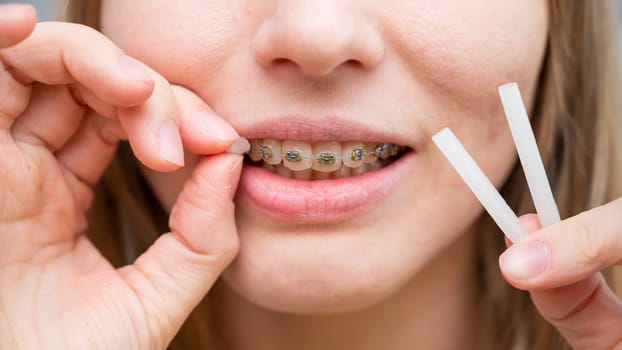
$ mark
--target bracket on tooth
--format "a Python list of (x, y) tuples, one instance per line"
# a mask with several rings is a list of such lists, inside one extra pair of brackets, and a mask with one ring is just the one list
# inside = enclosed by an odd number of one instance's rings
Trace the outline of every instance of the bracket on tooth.
[(336, 161), (336, 157), (334, 153), (328, 152), (323, 152), (318, 155), (317, 160), (319, 164), (324, 165), (331, 165), (335, 163)]
[(377, 145), (372, 154), (375, 157), (380, 157), (384, 154), (385, 150), (385, 145), (379, 145), (378, 147)]
[(269, 146), (265, 146), (263, 145), (261, 146), (260, 147), (260, 153), (262, 158), (264, 159), (268, 159), (272, 158), (273, 154), (272, 150)]
[(365, 153), (364, 149), (358, 148), (359, 149), (354, 149), (351, 154), (351, 160), (354, 161), (358, 161), (363, 160)]
[(287, 151), (285, 155), (285, 159), (290, 162), (302, 162), (303, 160), (303, 158), (301, 152), (299, 151), (293, 150), (295, 151)]

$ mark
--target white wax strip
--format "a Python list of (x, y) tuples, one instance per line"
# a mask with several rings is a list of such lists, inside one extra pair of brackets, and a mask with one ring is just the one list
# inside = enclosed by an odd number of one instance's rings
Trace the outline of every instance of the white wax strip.
[(546, 175), (540, 154), (535, 139), (525, 107), (522, 100), (517, 83), (509, 83), (499, 87), (499, 92), (505, 112), (516, 147), (526, 178), (531, 195), (542, 226), (547, 226), (560, 221), (560, 215), (552, 194), (548, 179)]
[(515, 214), (477, 164), (450, 129), (445, 128), (433, 136), (433, 140), (458, 173), (506, 236), (513, 242), (517, 242), (527, 235), (527, 231)]

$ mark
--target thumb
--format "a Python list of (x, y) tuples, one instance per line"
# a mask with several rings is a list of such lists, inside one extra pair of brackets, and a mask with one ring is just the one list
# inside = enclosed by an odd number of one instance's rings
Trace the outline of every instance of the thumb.
[(37, 18), (36, 11), (34, 7), (30, 5), (20, 4), (0, 4), (0, 48), (4, 48), (12, 46), (25, 39), (33, 30), (36, 24)]
[[(621, 261), (619, 234), (621, 227), (618, 217), (622, 207), (622, 199), (610, 203), (541, 229), (510, 247), (500, 258), (500, 266), (504, 276), (511, 284), (521, 289), (529, 291), (534, 304), (542, 316), (557, 328), (574, 349), (613, 349), (622, 344), (622, 330), (619, 326), (622, 322), (622, 303), (609, 287), (599, 271), (605, 267), (617, 264)], [(531, 225), (525, 225), (530, 232), (539, 229), (539, 223), (532, 217), (520, 220), (525, 223), (531, 220)]]
[(205, 295), (227, 265), (232, 261), (238, 250), (238, 240), (234, 218), (234, 205), (232, 199), (238, 184), (243, 159), (241, 155), (221, 154), (202, 159), (183, 189), (171, 213), (169, 221), (171, 232), (163, 235), (130, 267), (134, 273), (125, 274), (127, 281), (136, 293), (143, 306), (148, 325), (152, 335), (161, 335), (162, 339), (154, 340), (166, 345), (174, 336), (190, 313)]

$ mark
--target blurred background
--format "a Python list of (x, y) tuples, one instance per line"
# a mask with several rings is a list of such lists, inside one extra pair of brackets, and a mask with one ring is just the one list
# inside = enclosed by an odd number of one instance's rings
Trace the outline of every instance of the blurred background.
[(52, 0), (39, 0), (23, 1), (25, 0), (18, 1), (0, 0), (0, 4), (3, 3), (28, 3), (33, 4), (37, 7), (38, 11), (39, 19), (41, 21), (47, 21), (55, 19), (56, 15), (56, 11), (55, 7), (56, 1)]

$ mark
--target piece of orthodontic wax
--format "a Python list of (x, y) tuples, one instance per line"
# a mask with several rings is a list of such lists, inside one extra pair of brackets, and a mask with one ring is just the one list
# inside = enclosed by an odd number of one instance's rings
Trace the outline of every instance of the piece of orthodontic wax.
[(434, 135), (432, 139), (460, 176), (503, 232), (513, 242), (517, 242), (528, 234), (526, 229), (481, 169), (449, 128), (445, 128)]
[(499, 92), (504, 109), (527, 182), (542, 228), (560, 221), (560, 215), (551, 190), (550, 185), (543, 164), (523, 101), (517, 84), (513, 82), (499, 86)]
[(251, 150), (251, 145), (247, 139), (243, 137), (241, 137), (233, 143), (226, 151), (226, 153), (243, 155)]

